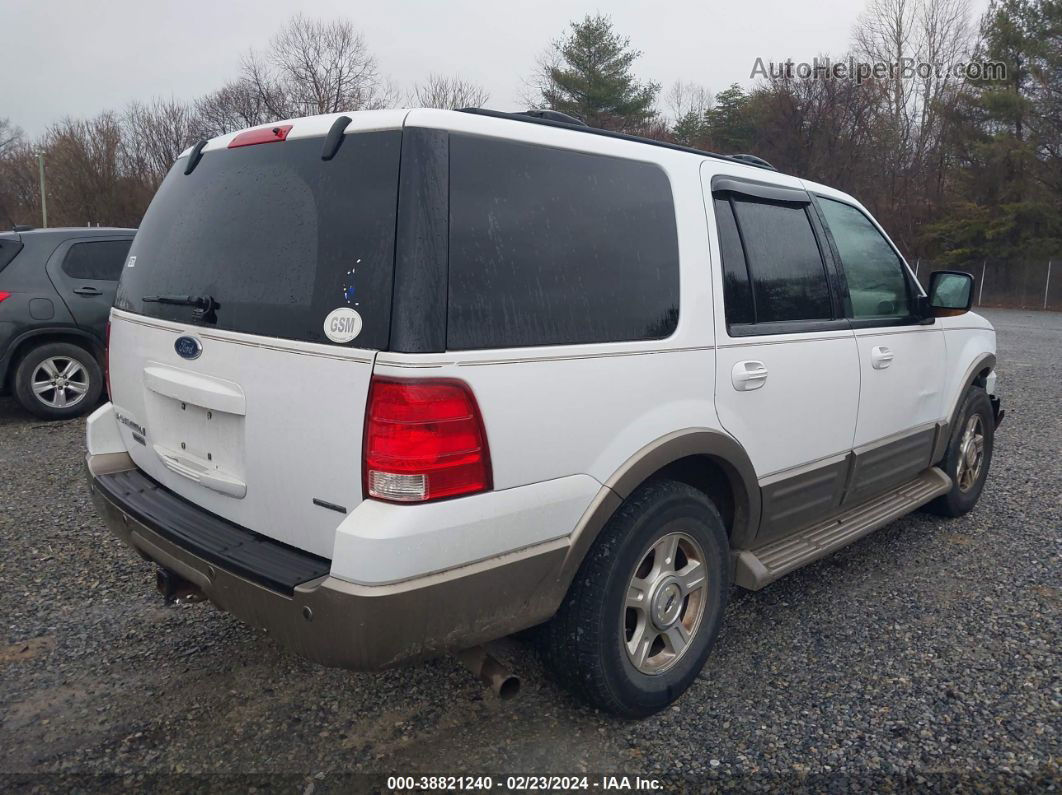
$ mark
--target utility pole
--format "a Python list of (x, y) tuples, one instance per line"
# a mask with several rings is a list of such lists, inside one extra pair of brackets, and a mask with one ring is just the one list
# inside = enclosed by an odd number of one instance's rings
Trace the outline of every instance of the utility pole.
[(42, 228), (48, 228), (46, 202), (44, 153), (44, 151), (38, 151), (40, 193), (42, 216)]
[(1052, 260), (1049, 259), (1045, 284), (1044, 292), (1043, 309), (1046, 310), (1048, 305), (1048, 298), (1052, 264)]

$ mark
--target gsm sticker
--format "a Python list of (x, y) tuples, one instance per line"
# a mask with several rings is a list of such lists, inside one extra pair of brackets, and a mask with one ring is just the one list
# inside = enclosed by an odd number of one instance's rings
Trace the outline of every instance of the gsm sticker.
[(325, 334), (330, 341), (337, 343), (347, 343), (357, 338), (363, 328), (363, 322), (359, 312), (349, 307), (340, 307), (329, 313), (325, 319), (323, 328)]

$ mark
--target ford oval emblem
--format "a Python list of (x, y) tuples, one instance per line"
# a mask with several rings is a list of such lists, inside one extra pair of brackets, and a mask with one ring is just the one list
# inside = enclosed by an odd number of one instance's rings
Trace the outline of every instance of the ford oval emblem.
[(180, 336), (175, 340), (174, 347), (177, 354), (183, 358), (190, 360), (198, 359), (203, 350), (202, 344), (197, 338), (190, 336)]

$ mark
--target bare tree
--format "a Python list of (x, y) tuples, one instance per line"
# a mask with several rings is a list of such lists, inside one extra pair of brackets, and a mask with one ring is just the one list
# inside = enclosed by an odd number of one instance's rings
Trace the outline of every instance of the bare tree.
[[(898, 66), (915, 55), (915, 29), (918, 0), (871, 0), (860, 17), (855, 33), (857, 52), (868, 60)], [(891, 110), (896, 126), (902, 128), (909, 119), (907, 112), (913, 91), (913, 84), (905, 80), (897, 68), (884, 82), (888, 86)]]
[[(888, 76), (876, 82), (881, 98), (873, 130), (876, 136), (875, 146), (868, 154), (878, 170), (881, 196), (874, 209), (891, 227), (895, 236), (912, 242), (917, 234), (918, 220), (940, 196), (943, 189), (945, 125), (952, 109), (967, 86), (948, 70), (970, 52), (969, 0), (871, 0), (855, 31), (857, 57), (891, 65)], [(918, 196), (924, 207), (912, 207), (912, 196)]]
[(421, 107), (448, 109), (456, 109), (470, 107), (482, 107), (489, 100), (489, 92), (477, 84), (463, 80), (457, 76), (445, 76), (432, 73), (424, 81), (414, 86), (409, 95), (409, 104)]
[(20, 141), (7, 147), (0, 159), (0, 225), (28, 224), (32, 226), (41, 222), (37, 156), (26, 141)]
[(57, 225), (74, 225), (95, 224), (133, 226), (138, 224), (154, 189), (146, 178), (136, 171), (135, 162), (129, 158), (121, 124), (116, 114), (105, 112), (90, 120), (67, 119), (50, 128), (38, 143), (48, 163), (48, 197), (49, 219)]
[(212, 137), (247, 127), (258, 126), (281, 117), (270, 110), (270, 103), (260, 94), (253, 82), (241, 77), (228, 83), (221, 88), (196, 100), (194, 107), (194, 125), (203, 137)]
[(15, 150), (23, 141), (23, 134), (21, 128), (11, 123), (8, 118), (0, 118), (0, 158)]
[(191, 108), (171, 98), (167, 100), (156, 99), (148, 103), (134, 102), (130, 104), (122, 120), (125, 134), (125, 151), (130, 167), (137, 173), (145, 175), (153, 185), (158, 185), (183, 151), (200, 137), (199, 125)]
[(369, 51), (363, 36), (346, 20), (327, 21), (308, 18), (300, 14), (292, 18), (272, 40), (264, 53), (251, 51), (243, 62), (243, 79), (253, 90), (272, 118), (277, 118), (386, 107), (394, 102), (393, 90), (380, 74), (376, 60)]
[(673, 124), (683, 119), (695, 117), (703, 118), (706, 111), (712, 107), (713, 101), (713, 93), (700, 83), (676, 80), (664, 94), (663, 101), (665, 108), (665, 114)]

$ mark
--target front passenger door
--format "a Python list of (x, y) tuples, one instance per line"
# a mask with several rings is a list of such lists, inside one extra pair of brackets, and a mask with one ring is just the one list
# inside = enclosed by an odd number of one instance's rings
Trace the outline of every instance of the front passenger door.
[(913, 478), (930, 466), (943, 409), (942, 398), (946, 361), (944, 336), (940, 324), (923, 322), (916, 303), (921, 291), (891, 243), (860, 207), (820, 195), (816, 199), (847, 284), (850, 321), (856, 336), (861, 381), (859, 411), (853, 446), (855, 455), (846, 504), (856, 504)]

